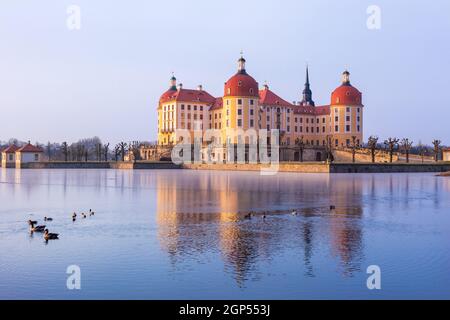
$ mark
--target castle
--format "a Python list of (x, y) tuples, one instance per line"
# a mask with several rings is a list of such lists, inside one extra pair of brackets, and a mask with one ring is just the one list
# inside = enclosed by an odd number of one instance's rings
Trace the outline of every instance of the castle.
[[(363, 141), (363, 108), (361, 92), (350, 84), (350, 73), (346, 70), (342, 76), (342, 84), (332, 92), (330, 104), (326, 105), (316, 106), (310, 89), (309, 72), (306, 68), (306, 80), (301, 101), (291, 103), (285, 100), (275, 93), (265, 84), (261, 90), (258, 83), (246, 70), (246, 61), (242, 55), (238, 62), (238, 71), (225, 83), (223, 96), (215, 98), (200, 86), (196, 89), (184, 89), (181, 83), (177, 85), (177, 79), (173, 76), (170, 81), (170, 87), (160, 98), (158, 106), (158, 146), (163, 147), (173, 146), (183, 139), (177, 135), (176, 129), (183, 129), (189, 131), (194, 137), (194, 130), (214, 129), (219, 132), (219, 144), (236, 143), (227, 133), (231, 131), (241, 129), (245, 131), (251, 129), (258, 131), (262, 129), (272, 130), (278, 128), (280, 135), (280, 145), (287, 148), (297, 146), (301, 138), (302, 144), (311, 148), (322, 149), (329, 143), (333, 147), (344, 147), (353, 144), (360, 145)], [(223, 160), (220, 155), (217, 160)]]

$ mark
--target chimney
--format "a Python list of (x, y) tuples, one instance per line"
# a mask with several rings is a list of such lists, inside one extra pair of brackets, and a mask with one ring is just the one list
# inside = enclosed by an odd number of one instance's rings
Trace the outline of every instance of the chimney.
[(178, 86), (178, 90), (181, 90), (183, 88), (183, 84), (181, 82)]
[(203, 86), (202, 85), (198, 85), (197, 89), (199, 90), (197, 91), (203, 91)]

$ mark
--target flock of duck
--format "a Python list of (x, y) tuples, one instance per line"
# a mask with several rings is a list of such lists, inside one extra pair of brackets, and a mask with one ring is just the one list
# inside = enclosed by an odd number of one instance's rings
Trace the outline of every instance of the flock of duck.
[[(47, 230), (46, 225), (38, 225), (38, 221), (34, 221), (30, 219), (28, 223), (30, 227), (30, 232), (33, 233), (43, 233), (44, 240), (46, 241), (59, 239), (59, 234), (55, 233), (50, 233), (48, 229)], [(89, 212), (87, 214), (83, 212), (80, 214), (83, 220), (89, 216), (94, 216), (95, 212), (90, 209), (89, 208)], [(72, 221), (75, 222), (77, 218), (77, 215), (75, 211), (72, 215)], [(54, 219), (49, 217), (44, 217), (44, 221), (50, 222)]]
[[(251, 212), (245, 215), (244, 214), (244, 219), (250, 219), (258, 214), (254, 213), (256, 212)], [(291, 211), (291, 215), (296, 216), (300, 213), (296, 210), (292, 210), (294, 211)], [(333, 205), (330, 205), (329, 210), (332, 211), (336, 209), (337, 208)], [(266, 215), (265, 213), (261, 216), (264, 221), (266, 219)]]

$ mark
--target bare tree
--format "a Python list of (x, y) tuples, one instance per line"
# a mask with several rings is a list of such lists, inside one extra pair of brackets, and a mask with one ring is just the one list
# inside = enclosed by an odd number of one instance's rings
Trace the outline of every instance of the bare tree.
[(391, 164), (393, 161), (393, 154), (397, 147), (398, 147), (399, 139), (394, 137), (395, 138), (391, 138), (391, 137), (384, 141), (384, 142), (389, 152), (389, 160)]
[(103, 148), (104, 150), (104, 161), (107, 162), (108, 160), (109, 145), (111, 144), (108, 143), (106, 144), (105, 144)]
[(358, 145), (356, 140), (357, 138), (356, 136), (352, 136), (351, 139), (352, 139), (351, 141), (351, 145), (350, 145), (352, 152), (352, 162), (355, 163), (356, 161), (356, 152)]
[(436, 139), (437, 140), (433, 140), (432, 145), (433, 143), (434, 149), (433, 149), (435, 161), (437, 162), (439, 159), (440, 149), (441, 141)]
[(427, 147), (420, 142), (419, 141), (418, 148), (418, 152), (421, 158), (422, 165), (424, 163), (424, 159), (425, 155), (427, 152)]
[(125, 157), (126, 149), (127, 151), (127, 145), (128, 147), (127, 143), (123, 142), (120, 142), (118, 145), (119, 151), (120, 149), (121, 161), (124, 161)]
[(114, 160), (117, 162), (119, 158), (120, 152), (120, 147), (118, 143), (114, 148)]
[(375, 163), (375, 157), (378, 143), (378, 139), (380, 139), (376, 136), (370, 136), (368, 140), (368, 146), (371, 152), (372, 163)]
[(138, 160), (140, 160), (140, 148), (142, 144), (142, 143), (138, 141), (134, 141), (129, 143), (129, 150), (133, 156), (133, 160), (134, 162)]
[(52, 154), (50, 153), (52, 153), (51, 148), (51, 144), (52, 143), (48, 142), (47, 147), (47, 151), (48, 161), (51, 161)]
[(68, 145), (67, 142), (63, 142), (61, 146), (61, 149), (64, 156), (64, 161), (66, 162), (68, 161), (69, 151)]
[(332, 152), (333, 145), (332, 144), (332, 139), (333, 139), (332, 135), (327, 135), (326, 138), (326, 158), (328, 162), (330, 162), (334, 161), (334, 158)]
[(413, 143), (411, 140), (410, 142), (408, 138), (403, 138), (401, 141), (400, 145), (400, 149), (404, 152), (405, 152), (406, 158), (406, 163), (409, 163), (409, 155), (412, 148)]

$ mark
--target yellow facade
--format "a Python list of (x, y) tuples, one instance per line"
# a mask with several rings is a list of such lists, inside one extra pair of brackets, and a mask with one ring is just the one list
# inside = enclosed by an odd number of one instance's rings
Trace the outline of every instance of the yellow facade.
[[(358, 145), (363, 144), (363, 107), (359, 91), (350, 85), (348, 72), (344, 72), (343, 85), (333, 92), (331, 104), (318, 107), (296, 103), (262, 100), (261, 97), (265, 90), (269, 90), (267, 85), (257, 93), (242, 95), (233, 94), (233, 88), (225, 90), (225, 96), (218, 98), (214, 98), (201, 88), (197, 90), (186, 90), (180, 86), (175, 89), (176, 84), (172, 78), (172, 88), (163, 95), (158, 106), (158, 145), (172, 145), (180, 142), (180, 138), (176, 134), (176, 129), (183, 129), (189, 131), (192, 143), (195, 129), (203, 133), (208, 129), (218, 130), (213, 136), (218, 135), (215, 141), (223, 145), (227, 143), (237, 143), (236, 131), (240, 129), (245, 132), (254, 129), (257, 135), (261, 129), (269, 130), (280, 129), (280, 143), (285, 146), (294, 146), (300, 138), (306, 145), (324, 147), (330, 139), (333, 147), (342, 147), (350, 145), (354, 142)], [(245, 60), (238, 61), (243, 71), (241, 77), (248, 76), (245, 72)], [(246, 83), (239, 80), (236, 85), (245, 87)], [(232, 86), (234, 82), (232, 77), (227, 85)], [(234, 92), (242, 92), (243, 89), (238, 87)], [(244, 138), (245, 143), (249, 143), (249, 137)], [(307, 85), (309, 91), (309, 77)], [(279, 97), (270, 92), (272, 96)]]

